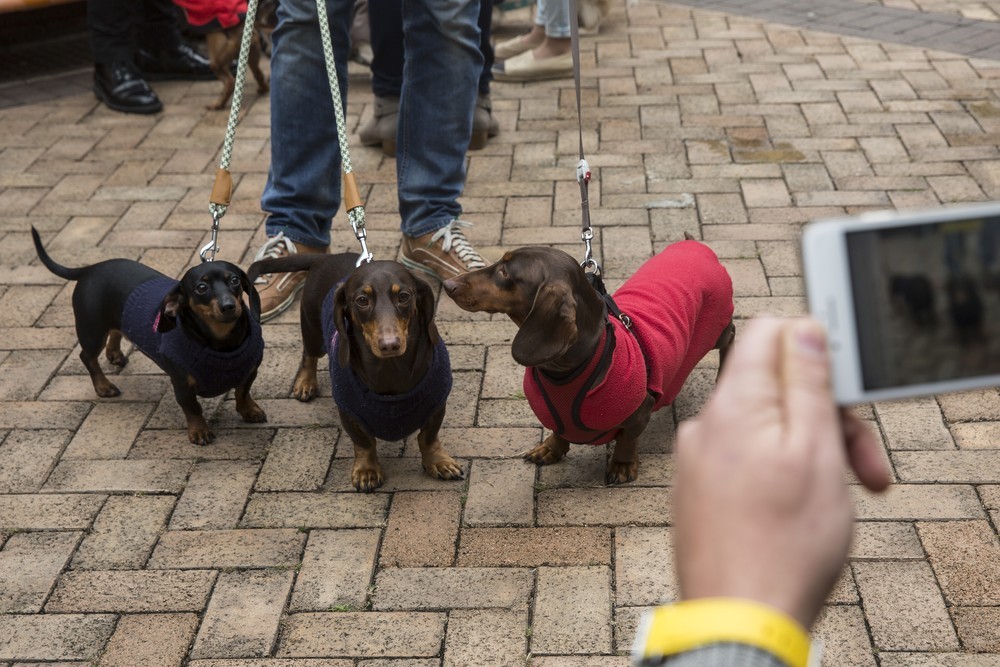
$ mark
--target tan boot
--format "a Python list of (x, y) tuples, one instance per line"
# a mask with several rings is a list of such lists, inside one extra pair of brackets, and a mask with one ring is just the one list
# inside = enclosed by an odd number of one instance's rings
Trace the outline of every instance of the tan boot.
[(489, 95), (479, 94), (474, 112), (472, 135), (469, 147), (470, 150), (478, 150), (485, 147), (489, 139), (498, 135), (500, 131), (499, 122), (493, 114), (491, 100)]
[(408, 268), (431, 275), (442, 281), (472, 270), (485, 267), (486, 263), (462, 232), (462, 227), (470, 227), (471, 223), (455, 219), (446, 226), (436, 231), (414, 238), (404, 236), (401, 251), (402, 256), (401, 263)]
[[(278, 316), (292, 305), (295, 295), (303, 286), (307, 271), (263, 274), (256, 279), (255, 284), (261, 303), (261, 321), (265, 322)], [(277, 258), (298, 253), (328, 253), (328, 247), (314, 248), (295, 243), (281, 233), (268, 239), (255, 256), (254, 261), (269, 258)]]
[(381, 146), (383, 152), (386, 156), (395, 157), (396, 153), (396, 135), (399, 113), (399, 97), (389, 98), (375, 97), (373, 116), (359, 131), (359, 138), (364, 146)]

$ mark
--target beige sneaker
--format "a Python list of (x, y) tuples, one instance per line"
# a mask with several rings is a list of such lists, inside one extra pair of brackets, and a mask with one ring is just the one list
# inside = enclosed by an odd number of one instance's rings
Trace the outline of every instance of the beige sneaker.
[(486, 263), (463, 234), (462, 228), (471, 227), (471, 223), (455, 219), (446, 226), (434, 232), (415, 238), (404, 236), (402, 247), (402, 256), (401, 263), (408, 268), (430, 274), (442, 281), (472, 270), (485, 267)]
[[(292, 305), (295, 295), (303, 287), (307, 272), (300, 272), (262, 274), (255, 281), (261, 304), (261, 321), (265, 322), (278, 316)], [(325, 253), (329, 248), (314, 248), (296, 244), (280, 233), (268, 239), (256, 254), (254, 261), (278, 258), (298, 253)]]

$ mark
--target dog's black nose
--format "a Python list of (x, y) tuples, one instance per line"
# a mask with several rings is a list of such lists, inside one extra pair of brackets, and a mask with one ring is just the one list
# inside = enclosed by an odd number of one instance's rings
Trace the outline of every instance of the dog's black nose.
[(399, 337), (394, 335), (384, 335), (379, 337), (378, 343), (380, 352), (384, 355), (393, 355), (399, 353), (401, 346), (401, 341)]
[(236, 308), (236, 304), (234, 300), (219, 301), (219, 307), (220, 311), (224, 314), (228, 314), (233, 312)]
[(460, 284), (452, 279), (449, 279), (443, 282), (443, 286), (446, 292), (450, 295), (452, 294), (459, 288)]

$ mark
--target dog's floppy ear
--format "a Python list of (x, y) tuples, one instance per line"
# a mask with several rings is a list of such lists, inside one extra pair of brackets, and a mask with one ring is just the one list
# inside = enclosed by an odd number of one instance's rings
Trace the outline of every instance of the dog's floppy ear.
[(347, 367), (350, 360), (350, 341), (348, 329), (349, 325), (349, 318), (346, 301), (347, 296), (346, 285), (346, 281), (338, 286), (334, 296), (333, 317), (335, 326), (340, 338), (338, 356), (338, 362), (341, 367)]
[(576, 342), (578, 334), (576, 323), (576, 303), (570, 288), (562, 282), (547, 282), (538, 289), (530, 312), (522, 323), (512, 343), (511, 352), (514, 359), (523, 366), (538, 366), (561, 356)]
[(158, 333), (165, 333), (175, 328), (179, 314), (185, 299), (181, 283), (179, 283), (167, 293), (161, 303), (159, 309), (156, 319), (153, 326), (154, 331)]
[(426, 331), (431, 345), (436, 345), (440, 340), (440, 336), (436, 326), (434, 318), (435, 310), (435, 301), (433, 291), (429, 285), (422, 279), (414, 277), (417, 293), (417, 315), (422, 329)]
[(255, 322), (260, 323), (261, 304), (259, 295), (253, 283), (242, 269), (235, 265), (232, 265), (233, 272), (239, 277), (243, 291), (247, 294), (249, 300), (251, 316)]

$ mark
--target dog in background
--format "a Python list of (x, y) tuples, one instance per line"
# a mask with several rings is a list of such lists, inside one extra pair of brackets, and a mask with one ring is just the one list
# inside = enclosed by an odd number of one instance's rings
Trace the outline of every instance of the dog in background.
[(603, 18), (607, 16), (610, 12), (611, 0), (579, 0), (578, 5), (578, 17), (581, 30), (592, 32), (597, 31)]
[[(235, 77), (232, 70), (232, 64), (239, 54), (248, 0), (174, 0), (175, 4), (182, 9), (186, 20), (192, 30), (205, 36), (207, 53), (211, 68), (223, 85), (223, 92), (215, 102), (206, 107), (211, 110), (220, 110), (225, 107), (235, 89)], [(257, 82), (259, 95), (269, 92), (268, 81), (260, 66), (261, 47), (260, 30), (254, 30), (248, 57), (248, 66)], [(256, 28), (268, 29), (267, 24), (258, 19)], [(265, 13), (263, 20), (269, 18)]]
[(448, 353), (434, 322), (434, 295), (429, 285), (395, 261), (372, 261), (355, 268), (358, 254), (301, 254), (257, 261), (247, 269), (250, 281), (263, 273), (308, 271), (303, 288), (300, 315), (303, 344), (302, 360), (293, 385), (293, 397), (307, 402), (317, 395), (317, 364), (322, 355), (328, 355), (333, 395), (341, 422), (354, 444), (354, 461), (351, 477), (355, 490), (369, 492), (382, 486), (384, 479), (376, 448), (376, 439), (398, 441), (419, 430), (417, 440), (424, 470), (435, 479), (463, 479), (462, 468), (443, 448), (438, 437), (453, 380)]
[(536, 245), (507, 252), (498, 263), (446, 280), (443, 287), (458, 306), (471, 312), (505, 313), (520, 327), (511, 345), (512, 358), (525, 367), (524, 393), (540, 422), (554, 433), (523, 457), (541, 465), (561, 461), (571, 443), (600, 445), (615, 440), (615, 447), (605, 472), (608, 485), (636, 480), (638, 469), (637, 441), (647, 425), (652, 412), (673, 402), (693, 368), (712, 348), (720, 350), (720, 367), (734, 338), (732, 280), (711, 249), (691, 239), (671, 245), (644, 264), (614, 295), (614, 301), (631, 324), (609, 313), (608, 305), (591, 285), (582, 267), (568, 253)]
[[(72, 299), (77, 334), (81, 347), (80, 358), (88, 371), (98, 397), (114, 397), (122, 393), (105, 375), (98, 360), (103, 347), (109, 363), (120, 368), (128, 362), (120, 347), (123, 335), (170, 376), (177, 402), (186, 416), (188, 438), (193, 444), (206, 445), (216, 437), (205, 420), (197, 397), (215, 397), (235, 388), (236, 409), (244, 422), (266, 422), (266, 414), (249, 395), (263, 355), (264, 344), (259, 322), (260, 300), (247, 275), (238, 267), (225, 261), (204, 262), (191, 268), (178, 281), (140, 263), (125, 259), (114, 259), (79, 268), (68, 268), (53, 261), (46, 252), (36, 229), (31, 228), (35, 247), (43, 266), (59, 277), (77, 282)], [(242, 301), (245, 294), (250, 300), (249, 314)]]

